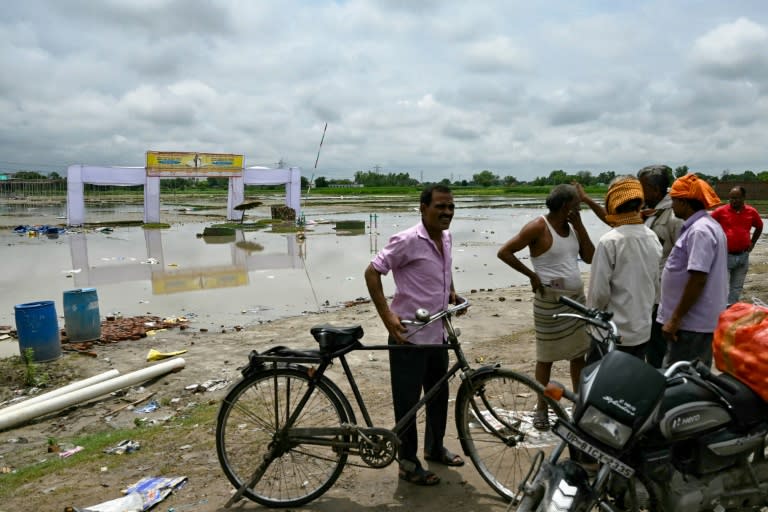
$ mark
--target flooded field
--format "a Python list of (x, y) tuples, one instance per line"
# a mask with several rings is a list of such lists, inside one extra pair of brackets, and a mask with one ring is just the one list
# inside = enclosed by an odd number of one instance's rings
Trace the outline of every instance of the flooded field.
[[(63, 317), (62, 296), (66, 290), (96, 287), (102, 317), (109, 314), (136, 315), (148, 313), (164, 317), (185, 316), (193, 327), (215, 329), (259, 323), (281, 317), (315, 312), (368, 296), (362, 274), (373, 254), (383, 247), (390, 235), (420, 221), (416, 198), (356, 199), (340, 198), (320, 198), (302, 206), (307, 225), (303, 234), (237, 230), (232, 237), (217, 239), (198, 238), (206, 227), (223, 221), (223, 206), (190, 206), (163, 204), (161, 219), (172, 227), (160, 230), (115, 226), (110, 229), (74, 229), (55, 235), (15, 233), (14, 226), (62, 223), (63, 205), (4, 205), (0, 212), (0, 244), (4, 269), (0, 277), (0, 325), (14, 325), (14, 305), (44, 300), (55, 300), (58, 316)], [(454, 281), (458, 291), (524, 284), (528, 281), (496, 258), (497, 249), (525, 223), (546, 212), (540, 201), (472, 197), (457, 199), (457, 209), (451, 230), (454, 237)], [(90, 205), (87, 210), (87, 222), (113, 222), (142, 219), (142, 205)], [(594, 240), (607, 230), (587, 209), (582, 216)], [(270, 216), (267, 206), (247, 212), (246, 222)], [(353, 231), (335, 230), (336, 221), (357, 221), (361, 228)], [(395, 291), (391, 279), (384, 279), (387, 293)]]

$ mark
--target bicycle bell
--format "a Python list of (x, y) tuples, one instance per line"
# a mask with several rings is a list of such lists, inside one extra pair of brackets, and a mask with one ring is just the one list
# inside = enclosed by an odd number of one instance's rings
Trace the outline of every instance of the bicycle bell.
[(423, 308), (420, 308), (416, 310), (415, 315), (415, 320), (419, 321), (420, 322), (428, 322), (430, 319), (430, 314), (428, 310)]

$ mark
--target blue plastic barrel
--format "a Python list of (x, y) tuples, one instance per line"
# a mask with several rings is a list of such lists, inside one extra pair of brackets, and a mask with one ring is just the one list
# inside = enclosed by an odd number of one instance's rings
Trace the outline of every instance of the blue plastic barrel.
[(74, 342), (90, 341), (99, 339), (101, 335), (101, 326), (97, 292), (95, 288), (82, 288), (63, 292), (63, 302), (65, 325), (65, 330), (69, 341)]
[(25, 357), (25, 352), (29, 349), (33, 350), (32, 360), (39, 362), (45, 362), (57, 359), (61, 356), (61, 346), (60, 335), (54, 301), (41, 301), (15, 305), (15, 317), (21, 357)]

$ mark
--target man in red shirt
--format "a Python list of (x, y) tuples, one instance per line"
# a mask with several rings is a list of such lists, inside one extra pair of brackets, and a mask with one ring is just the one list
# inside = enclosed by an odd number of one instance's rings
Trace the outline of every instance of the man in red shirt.
[(729, 291), (727, 302), (729, 306), (739, 300), (749, 264), (749, 254), (755, 245), (762, 232), (763, 222), (756, 209), (745, 203), (746, 191), (744, 187), (738, 186), (731, 189), (729, 193), (729, 204), (719, 207), (712, 212), (712, 217), (720, 223), (726, 235), (728, 252)]

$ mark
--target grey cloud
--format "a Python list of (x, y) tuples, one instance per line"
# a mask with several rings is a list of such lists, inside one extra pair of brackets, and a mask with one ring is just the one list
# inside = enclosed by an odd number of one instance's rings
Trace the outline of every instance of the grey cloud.
[(571, 105), (554, 111), (550, 119), (551, 123), (555, 126), (562, 125), (570, 125), (583, 123), (599, 119), (601, 115), (601, 111), (598, 109), (592, 109), (586, 106)]
[(441, 133), (449, 138), (467, 141), (475, 140), (481, 137), (482, 133), (476, 130), (456, 125), (451, 124), (443, 127)]

